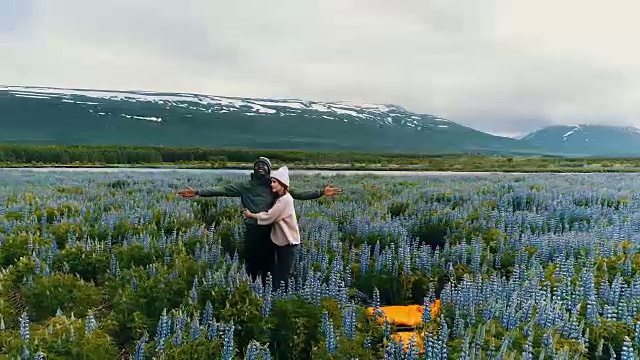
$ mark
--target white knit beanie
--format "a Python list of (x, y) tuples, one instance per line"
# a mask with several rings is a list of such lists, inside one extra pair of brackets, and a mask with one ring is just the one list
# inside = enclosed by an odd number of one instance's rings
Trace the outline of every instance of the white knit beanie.
[(283, 166), (271, 173), (271, 177), (276, 179), (288, 187), (289, 187), (289, 172), (287, 166)]

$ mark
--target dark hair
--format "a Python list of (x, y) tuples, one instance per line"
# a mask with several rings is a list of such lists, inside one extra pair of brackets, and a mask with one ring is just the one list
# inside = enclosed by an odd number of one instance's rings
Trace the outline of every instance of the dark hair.
[[(271, 179), (277, 181), (282, 188), (283, 186), (284, 190), (283, 195), (288, 193), (288, 186), (284, 184), (279, 180), (273, 177), (271, 177)], [(276, 193), (276, 199), (282, 196)]]

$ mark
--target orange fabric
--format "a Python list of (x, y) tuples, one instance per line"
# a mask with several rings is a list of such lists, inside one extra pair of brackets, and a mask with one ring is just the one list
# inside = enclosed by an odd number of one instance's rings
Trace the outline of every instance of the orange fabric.
[[(416, 305), (408, 305), (404, 306), (391, 306), (379, 307), (388, 321), (394, 324), (414, 327), (422, 323), (422, 306)], [(384, 322), (384, 318), (379, 318), (377, 323), (381, 324)], [(369, 308), (370, 315), (374, 315), (374, 308)]]
[(423, 336), (414, 330), (413, 332), (399, 332), (391, 334), (391, 336), (396, 342), (400, 342), (404, 344), (404, 351), (408, 351), (411, 350), (411, 342), (412, 336), (414, 339), (414, 343), (418, 346), (419, 350), (419, 354), (423, 354), (425, 349), (424, 348)]
[[(384, 317), (378, 319), (378, 324), (383, 324), (385, 317), (390, 323), (394, 323), (398, 325), (414, 327), (422, 323), (422, 319), (423, 305), (405, 305), (403, 306), (384, 306), (379, 308), (383, 313)], [(440, 308), (440, 301), (439, 299), (430, 305), (431, 311), (431, 319), (435, 318), (439, 314)], [(373, 316), (374, 312), (374, 308), (370, 306), (367, 310), (369, 315)]]
[[(383, 317), (377, 320), (378, 324), (383, 324), (385, 318), (391, 323), (401, 326), (415, 327), (422, 324), (422, 319), (423, 305), (405, 305), (403, 306), (383, 306), (378, 309), (383, 312)], [(423, 336), (416, 331), (403, 331), (391, 334), (391, 337), (397, 342), (404, 343), (404, 351), (409, 351), (412, 337), (414, 337), (415, 344), (419, 346), (419, 354), (424, 354), (424, 347)], [(436, 319), (440, 312), (441, 302), (439, 299), (430, 305), (431, 313), (431, 319)], [(369, 316), (373, 316), (375, 310), (372, 306), (367, 309)]]
[(432, 304), (431, 305), (431, 318), (433, 319), (439, 316), (440, 314), (441, 301), (442, 300), (438, 299)]

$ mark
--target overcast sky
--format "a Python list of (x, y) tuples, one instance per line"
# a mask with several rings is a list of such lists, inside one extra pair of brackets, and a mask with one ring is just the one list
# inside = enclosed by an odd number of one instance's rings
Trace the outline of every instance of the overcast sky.
[(640, 1), (636, 0), (279, 0), (264, 1), (250, 0), (0, 0), (0, 84), (113, 89), (129, 89), (196, 92), (216, 95), (302, 98), (312, 100), (346, 100), (371, 103), (394, 103), (416, 112), (434, 114), (485, 131), (500, 134), (522, 133), (548, 124), (603, 123), (640, 126), (640, 20)]

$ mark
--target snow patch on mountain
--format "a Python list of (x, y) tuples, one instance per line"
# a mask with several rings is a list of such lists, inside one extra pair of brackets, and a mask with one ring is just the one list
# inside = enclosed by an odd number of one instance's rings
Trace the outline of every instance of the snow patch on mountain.
[(161, 122), (162, 120), (161, 118), (153, 117), (134, 116), (130, 115), (123, 114), (122, 116), (129, 118), (142, 120), (146, 120), (156, 122)]
[(49, 96), (39, 95), (33, 93), (23, 92), (11, 92), (14, 96), (19, 97), (29, 98), (44, 99), (50, 99), (50, 97)]
[(517, 140), (529, 140), (535, 136), (539, 132), (544, 130), (544, 128), (541, 128), (528, 133), (519, 134), (514, 137)]
[(563, 141), (566, 141), (568, 137), (575, 133), (577, 131), (581, 129), (580, 125), (573, 125), (571, 130), (567, 132), (563, 135)]
[(640, 129), (633, 127), (627, 127), (623, 128), (628, 132), (634, 134), (640, 134)]

